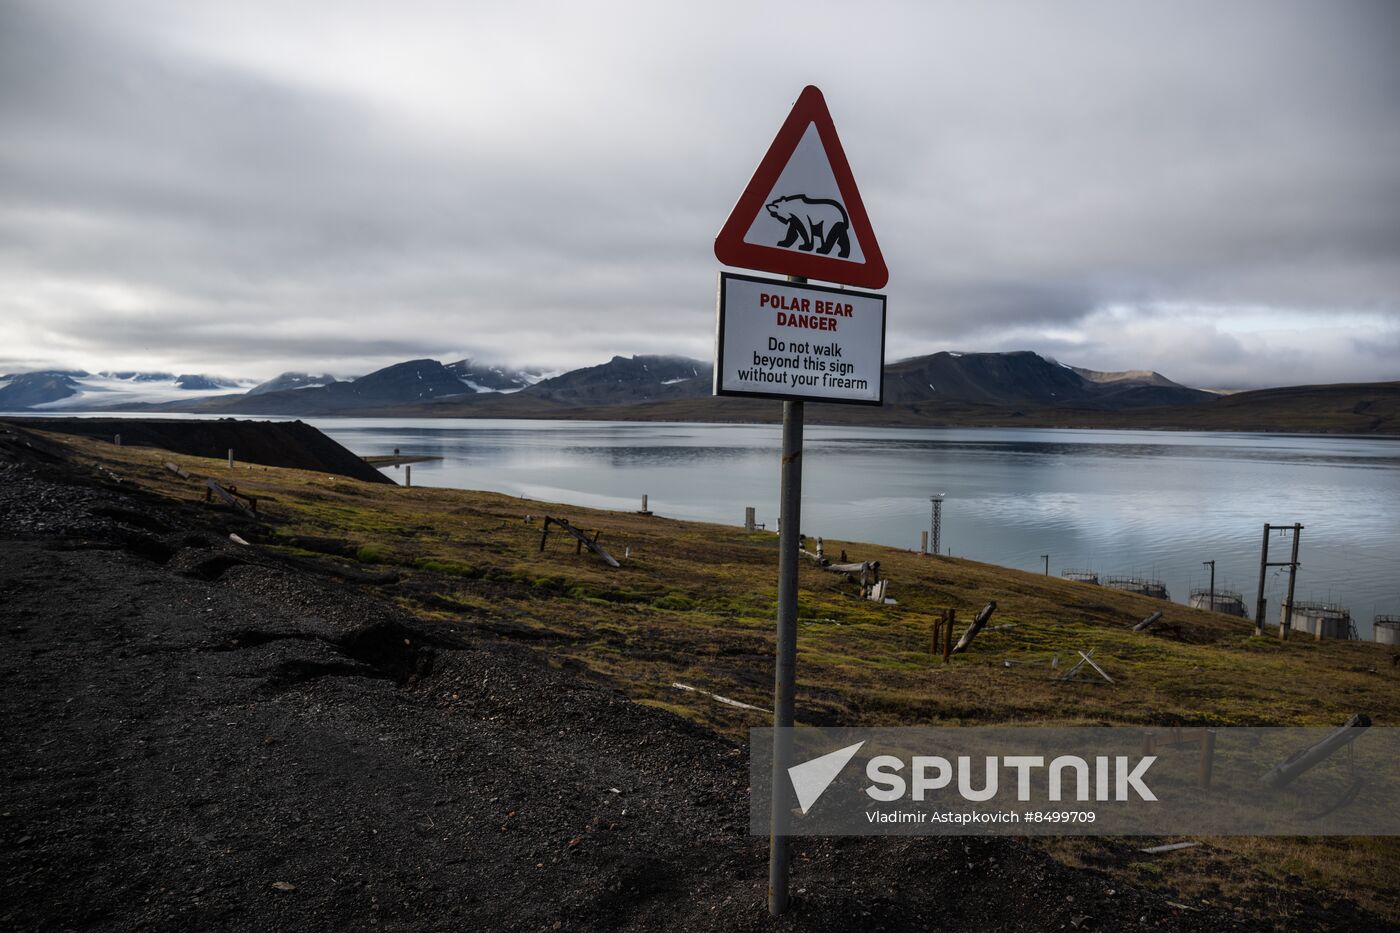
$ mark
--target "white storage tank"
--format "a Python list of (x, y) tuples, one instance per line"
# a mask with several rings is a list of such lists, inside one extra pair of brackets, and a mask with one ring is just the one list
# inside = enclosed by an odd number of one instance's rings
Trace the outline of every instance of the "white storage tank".
[[(1352, 638), (1352, 624), (1349, 610), (1339, 605), (1309, 602), (1294, 602), (1292, 628), (1296, 633), (1312, 635), (1316, 639), (1335, 639), (1346, 640)], [(1287, 617), (1287, 605), (1283, 603), (1280, 607), (1279, 624)]]
[(1394, 615), (1377, 615), (1374, 620), (1373, 627), (1373, 637), (1375, 642), (1390, 645), (1400, 645), (1400, 616)]

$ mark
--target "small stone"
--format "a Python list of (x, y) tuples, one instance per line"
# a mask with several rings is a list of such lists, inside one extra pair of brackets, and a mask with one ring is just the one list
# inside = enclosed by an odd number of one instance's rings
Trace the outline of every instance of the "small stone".
[(289, 893), (297, 890), (296, 885), (286, 881), (276, 881), (271, 884), (272, 890)]

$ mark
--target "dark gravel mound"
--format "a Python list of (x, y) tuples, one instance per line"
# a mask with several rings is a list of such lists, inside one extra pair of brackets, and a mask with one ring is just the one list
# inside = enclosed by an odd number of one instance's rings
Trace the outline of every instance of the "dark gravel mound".
[(13, 418), (5, 420), (22, 427), (110, 440), (119, 433), (124, 445), (154, 447), (194, 456), (224, 458), (231, 447), (240, 462), (309, 470), (340, 475), (370, 482), (391, 483), (390, 479), (356, 455), (315, 428), (300, 421), (264, 422), (229, 419), (207, 420), (76, 418)]
[[(776, 924), (765, 912), (766, 846), (746, 833), (746, 753), (687, 722), (581, 681), (525, 648), (407, 618), (370, 584), (347, 583), (227, 539), (242, 519), (148, 496), (112, 477), (74, 472), (61, 447), (0, 429), (0, 930), (733, 930), (1240, 929), (1228, 909), (1184, 914), (1161, 897), (1060, 865), (1012, 839), (803, 840), (795, 849), (795, 909)], [(1325, 920), (1335, 930), (1353, 919), (1333, 911)]]

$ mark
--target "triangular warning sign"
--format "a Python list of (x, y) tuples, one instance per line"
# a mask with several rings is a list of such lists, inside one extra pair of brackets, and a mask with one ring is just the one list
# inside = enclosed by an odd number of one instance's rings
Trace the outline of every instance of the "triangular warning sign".
[(888, 272), (821, 91), (813, 85), (804, 89), (716, 239), (715, 255), (725, 265), (879, 289), (888, 282)]

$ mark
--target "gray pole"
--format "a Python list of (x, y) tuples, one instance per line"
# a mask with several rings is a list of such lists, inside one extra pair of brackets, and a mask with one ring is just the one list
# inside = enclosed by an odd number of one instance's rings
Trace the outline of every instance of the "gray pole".
[(1300, 533), (1303, 527), (1299, 524), (1295, 523), (1293, 527), (1293, 535), (1286, 613), (1280, 627), (1280, 640), (1287, 640), (1293, 617), (1294, 592), (1298, 562), (1299, 543)]
[(1214, 559), (1202, 563), (1210, 567), (1210, 571), (1209, 596), (1208, 611), (1215, 611), (1215, 560)]
[[(777, 639), (774, 696), (774, 739), (771, 790), (769, 882), (769, 912), (776, 917), (786, 912), (789, 900), (790, 851), (786, 830), (790, 818), (791, 796), (788, 790), (788, 769), (791, 765), (796, 655), (799, 540), (800, 524), (804, 401), (784, 401), (780, 503), (779, 576), (777, 614)], [(789, 276), (789, 281), (803, 283), (806, 278)]]
[(936, 555), (941, 553), (941, 507), (943, 503), (943, 493), (931, 497), (931, 552)]
[(1040, 556), (1044, 561), (1044, 575), (1048, 577), (1048, 563), (1050, 555), (1046, 554)]
[(1266, 522), (1263, 527), (1263, 535), (1256, 612), (1256, 636), (1262, 636), (1264, 632), (1266, 605), (1265, 596), (1265, 587), (1268, 559), (1270, 525)]

